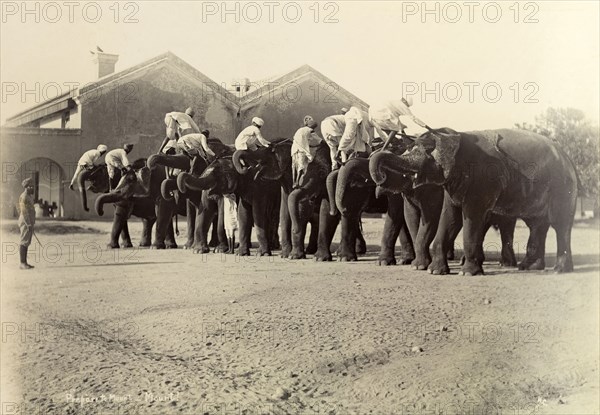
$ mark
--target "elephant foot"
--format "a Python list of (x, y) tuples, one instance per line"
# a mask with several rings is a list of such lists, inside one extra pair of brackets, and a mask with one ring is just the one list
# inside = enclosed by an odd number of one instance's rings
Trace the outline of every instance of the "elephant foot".
[(250, 256), (250, 249), (246, 247), (246, 248), (239, 247), (237, 255), (242, 256)]
[[(544, 259), (540, 258), (537, 259), (533, 261), (526, 258), (518, 265), (518, 270), (544, 270), (545, 268), (545, 263)], [(557, 265), (558, 267), (558, 262)]]
[(341, 262), (352, 262), (357, 261), (357, 256), (352, 254), (342, 254), (338, 256), (338, 261)]
[(129, 242), (123, 244), (123, 248), (133, 248), (133, 244), (129, 241)]
[(292, 250), (290, 247), (283, 247), (281, 251), (280, 256), (282, 258), (289, 258)]
[(166, 249), (177, 249), (178, 247), (178, 245), (174, 242), (167, 242), (166, 245)]
[(207, 246), (195, 246), (197, 247), (192, 247), (192, 253), (197, 254), (201, 254), (208, 253), (210, 252), (210, 248)]
[(152, 249), (156, 249), (158, 250), (162, 249), (166, 249), (166, 246), (164, 242), (159, 243), (155, 242), (152, 246)]
[(572, 260), (571, 258), (564, 255), (562, 255), (557, 258), (556, 266), (555, 264), (554, 269), (555, 273), (563, 273), (572, 272), (573, 270), (573, 265)]
[(412, 263), (411, 265), (411, 269), (418, 270), (427, 270), (431, 262), (431, 258), (421, 258), (417, 257)]
[(468, 262), (466, 262), (459, 274), (459, 275), (466, 276), (484, 275), (483, 269), (480, 265)]
[(317, 251), (314, 256), (314, 260), (318, 262), (328, 262), (332, 261), (332, 257), (331, 253), (323, 251)]
[(151, 247), (151, 242), (149, 241), (142, 241), (139, 243), (139, 247)]
[(316, 245), (312, 245), (310, 244), (306, 247), (305, 252), (306, 254), (310, 254), (311, 255), (316, 253), (318, 248)]
[(273, 250), (278, 250), (282, 248), (282, 247), (279, 241), (278, 240), (271, 242), (271, 246)]
[(389, 266), (396, 265), (397, 263), (396, 259), (393, 257), (379, 257), (378, 260), (378, 265), (383, 266)]
[(364, 255), (367, 251), (367, 245), (360, 242), (359, 241), (356, 245), (356, 253), (360, 255)]
[(208, 246), (211, 248), (216, 248), (219, 244), (219, 242), (215, 240), (210, 240)]
[(108, 244), (107, 243), (107, 248), (110, 249), (119, 249), (120, 247), (121, 246), (117, 243), (112, 242)]
[(296, 260), (299, 259), (306, 259), (306, 255), (305, 253), (298, 250), (294, 250), (290, 253), (289, 258), (292, 259)]
[(229, 253), (229, 248), (228, 244), (224, 244), (219, 243), (215, 248), (214, 252), (217, 253)]
[(258, 253), (259, 256), (272, 256), (272, 252), (269, 250), (259, 250)]
[(414, 260), (414, 258), (401, 258), (400, 261), (400, 265), (410, 265)]
[(516, 259), (501, 259), (500, 262), (500, 266), (503, 267), (510, 267), (514, 268), (517, 267), (517, 263)]
[(445, 260), (441, 261), (437, 261), (434, 259), (428, 268), (429, 273), (435, 275), (444, 275), (449, 274), (450, 270), (448, 265), (446, 261)]

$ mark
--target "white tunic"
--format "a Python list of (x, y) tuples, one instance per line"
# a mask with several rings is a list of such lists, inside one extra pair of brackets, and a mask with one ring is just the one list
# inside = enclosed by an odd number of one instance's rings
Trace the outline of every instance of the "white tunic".
[(93, 150), (86, 151), (80, 158), (78, 162), (78, 166), (90, 167), (94, 165), (97, 160), (101, 157), (101, 152), (96, 149), (91, 149)]
[(270, 144), (270, 142), (263, 138), (260, 131), (258, 127), (254, 125), (250, 125), (240, 132), (235, 141), (235, 146), (236, 150), (255, 150), (261, 145), (267, 148)]
[(166, 114), (165, 118), (166, 130), (166, 134), (171, 140), (176, 138), (175, 134), (177, 133), (180, 137), (187, 134), (194, 133), (200, 133), (200, 129), (194, 121), (190, 116), (184, 113), (178, 112), (172, 112)]
[(228, 238), (234, 237), (234, 232), (238, 229), (237, 208), (236, 198), (234, 194), (226, 194), (223, 199), (224, 203), (224, 227)]

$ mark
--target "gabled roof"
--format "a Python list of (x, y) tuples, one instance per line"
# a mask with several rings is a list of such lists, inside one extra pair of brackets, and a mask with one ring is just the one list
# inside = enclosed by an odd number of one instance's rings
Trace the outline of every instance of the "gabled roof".
[(178, 72), (203, 88), (210, 88), (210, 91), (222, 97), (225, 104), (237, 111), (238, 107), (237, 97), (217, 83), (169, 51), (139, 64), (118, 72), (113, 73), (37, 105), (7, 118), (7, 126), (21, 126), (63, 110), (69, 107), (71, 108), (91, 97), (97, 98), (96, 92), (102, 88), (103, 93), (141, 76), (149, 72), (166, 66)]
[[(238, 97), (171, 52), (169, 51), (124, 70), (110, 74), (90, 83), (34, 106), (7, 119), (6, 127), (16, 127), (25, 125), (68, 108), (74, 108), (79, 103), (84, 103), (89, 97), (97, 97), (96, 92), (101, 88), (105, 92), (143, 75), (158, 68), (167, 67), (180, 73), (191, 81), (204, 88), (209, 87), (211, 91), (222, 98), (225, 105), (236, 111), (249, 108), (257, 104), (257, 99), (273, 90), (277, 90), (288, 86), (292, 82), (299, 82), (311, 77), (317, 80), (325, 89), (325, 85), (334, 85), (338, 88), (334, 94), (341, 94), (354, 104), (366, 110), (369, 105), (309, 65), (304, 65), (282, 76), (266, 78), (256, 84), (262, 86), (257, 90), (251, 91)], [(269, 89), (263, 87), (268, 82), (274, 86)], [(324, 89), (325, 94), (333, 90)]]
[[(259, 98), (267, 94), (272, 94), (278, 90), (289, 86), (292, 82), (299, 83), (305, 79), (312, 77), (320, 83), (324, 97), (330, 93), (342, 95), (355, 105), (364, 110), (369, 108), (368, 104), (320, 72), (309, 65), (305, 64), (296, 69), (281, 76), (265, 78), (257, 82), (253, 82), (254, 85), (258, 85), (260, 89), (251, 90), (244, 94), (239, 99), (242, 110), (257, 105)], [(270, 83), (274, 87), (267, 87)]]

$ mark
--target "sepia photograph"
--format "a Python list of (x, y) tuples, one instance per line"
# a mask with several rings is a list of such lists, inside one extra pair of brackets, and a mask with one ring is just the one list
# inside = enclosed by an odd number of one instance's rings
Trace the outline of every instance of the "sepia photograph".
[(596, 0), (399, 1), (389, 0), (295, 1), (1, 0), (0, 35), (0, 248), (0, 415), (600, 415), (600, 3)]

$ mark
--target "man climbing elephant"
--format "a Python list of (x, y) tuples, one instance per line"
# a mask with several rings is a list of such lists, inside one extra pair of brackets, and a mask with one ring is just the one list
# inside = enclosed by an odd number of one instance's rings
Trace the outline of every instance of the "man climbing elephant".
[(128, 143), (123, 146), (123, 149), (114, 149), (107, 153), (105, 159), (109, 178), (110, 190), (114, 190), (116, 187), (121, 177), (121, 174), (116, 174), (117, 170), (119, 173), (124, 169), (128, 169), (131, 163), (128, 158), (128, 155), (132, 150), (135, 145)]
[(322, 140), (315, 131), (318, 125), (311, 116), (306, 116), (304, 119), (304, 126), (297, 130), (293, 138), (293, 143), (291, 148), (293, 187), (296, 188), (301, 185), (302, 178), (308, 165), (313, 159), (317, 148), (322, 141)]
[(95, 163), (107, 150), (107, 146), (101, 143), (96, 149), (92, 149), (85, 152), (81, 157), (78, 162), (77, 167), (69, 186), (70, 190), (74, 190), (74, 185), (80, 173), (85, 170), (90, 170), (95, 167)]

